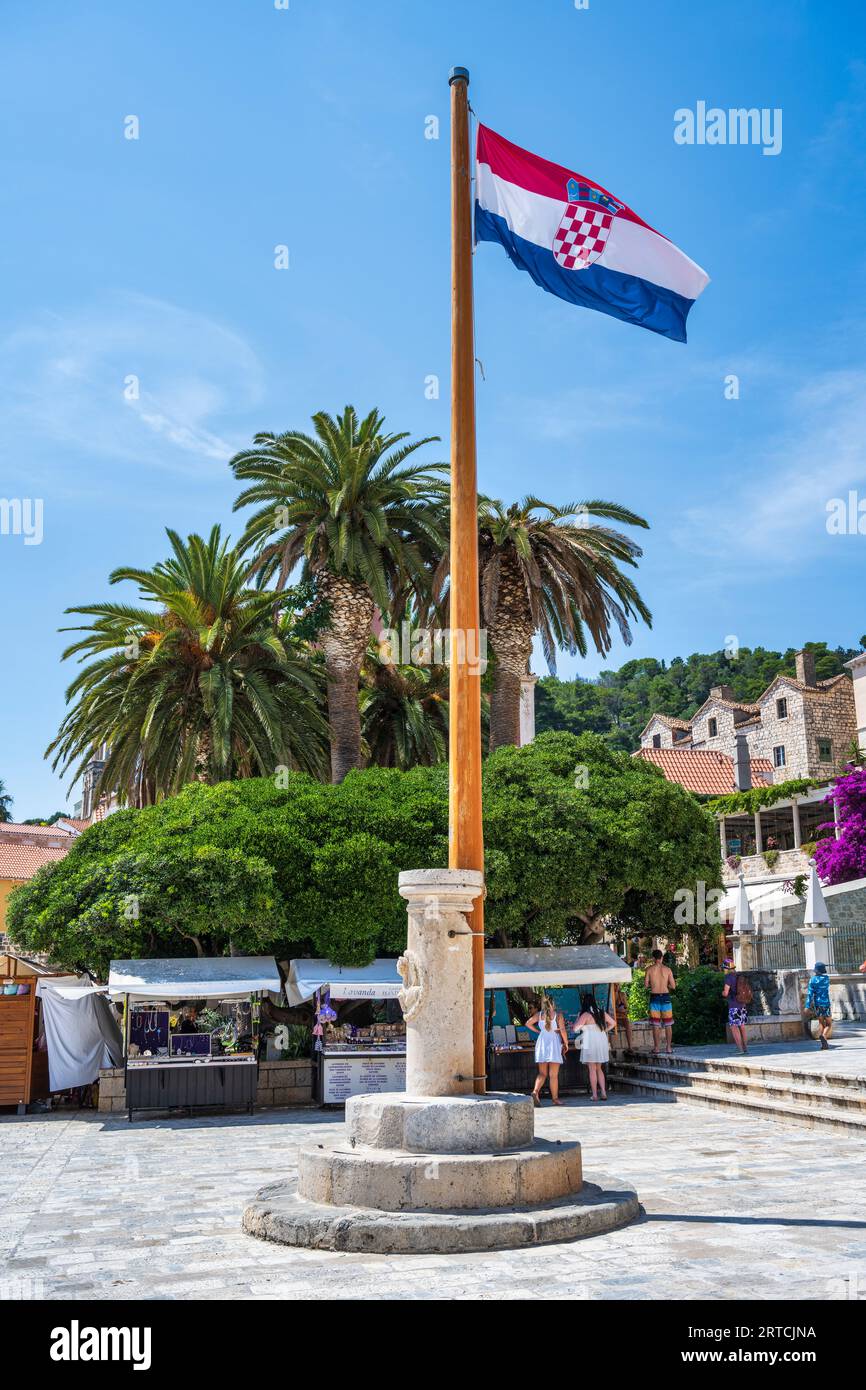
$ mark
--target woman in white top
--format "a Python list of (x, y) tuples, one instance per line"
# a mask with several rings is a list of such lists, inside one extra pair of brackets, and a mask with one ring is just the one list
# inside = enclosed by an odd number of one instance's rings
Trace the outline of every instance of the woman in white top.
[(535, 1059), (538, 1066), (538, 1073), (532, 1094), (533, 1104), (540, 1106), (540, 1094), (547, 1079), (553, 1104), (561, 1105), (558, 1095), (558, 1076), (559, 1068), (568, 1049), (568, 1039), (563, 1015), (556, 1010), (552, 1000), (543, 995), (540, 1007), (527, 1021), (526, 1026), (538, 1034), (535, 1050)]
[(581, 1012), (575, 1024), (575, 1033), (581, 1033), (581, 1060), (588, 1068), (592, 1100), (597, 1102), (599, 1088), (603, 1102), (607, 1100), (604, 1066), (609, 1059), (609, 1044), (607, 1033), (616, 1027), (615, 1020), (595, 1002), (594, 995), (586, 994), (581, 997)]

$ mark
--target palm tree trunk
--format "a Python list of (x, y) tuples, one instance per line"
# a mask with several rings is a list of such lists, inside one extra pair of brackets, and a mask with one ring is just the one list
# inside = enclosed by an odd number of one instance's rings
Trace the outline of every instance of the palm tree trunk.
[(496, 659), (494, 667), (490, 714), (489, 748), (491, 752), (504, 745), (520, 745), (520, 711), (522, 678), (526, 674), (532, 649), (532, 628), (530, 623), (520, 617), (513, 621), (507, 619), (502, 605), (496, 621), (488, 627), (489, 642)]
[(327, 682), (328, 716), (330, 726), (332, 783), (340, 783), (351, 769), (361, 767), (361, 727), (359, 701), (360, 670), (370, 637), (374, 605), (369, 589), (356, 581), (324, 571), (317, 576), (320, 594), (330, 607), (329, 624), (319, 638), (324, 652)]
[(326, 659), (328, 713), (331, 735), (331, 761), (332, 783), (336, 784), (342, 782), (349, 771), (361, 767), (361, 726), (358, 694), (359, 690), (360, 660), (354, 668), (342, 662), (334, 667)]
[(490, 752), (501, 746), (520, 744), (520, 713), (521, 677), (503, 663), (497, 663), (494, 674), (494, 683), (491, 698), (489, 744)]

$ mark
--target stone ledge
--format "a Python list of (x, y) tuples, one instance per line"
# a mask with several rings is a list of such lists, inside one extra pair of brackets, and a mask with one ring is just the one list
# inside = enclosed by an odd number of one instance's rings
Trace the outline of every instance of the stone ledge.
[(453, 1211), (459, 1209), (515, 1209), (577, 1193), (583, 1184), (580, 1143), (537, 1140), (532, 1148), (503, 1153), (422, 1155), (378, 1148), (351, 1147), (342, 1141), (319, 1147), (301, 1149), (298, 1156), (298, 1197), (319, 1204), (390, 1211)]
[(585, 1238), (614, 1230), (635, 1220), (642, 1213), (636, 1193), (632, 1189), (586, 1183), (580, 1192), (529, 1210), (492, 1212), (483, 1210), (383, 1212), (355, 1207), (334, 1207), (306, 1201), (297, 1195), (295, 1182), (289, 1181), (263, 1188), (243, 1212), (242, 1229), (251, 1236), (290, 1246), (349, 1252), (403, 1254), (467, 1252), (526, 1247)]
[(349, 1098), (346, 1105), (346, 1128), (350, 1143), (378, 1148), (430, 1154), (479, 1154), (530, 1148), (534, 1132), (534, 1109), (530, 1095), (491, 1091), (484, 1096), (428, 1097), (399, 1094), (363, 1095)]

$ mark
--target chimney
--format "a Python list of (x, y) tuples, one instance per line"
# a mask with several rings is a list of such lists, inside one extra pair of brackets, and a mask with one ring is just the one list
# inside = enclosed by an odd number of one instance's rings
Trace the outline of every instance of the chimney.
[(730, 702), (734, 701), (736, 697), (733, 689), (730, 685), (724, 684), (710, 688), (710, 697)]
[(811, 652), (801, 651), (796, 654), (796, 678), (798, 682), (807, 687), (816, 687), (815, 655)]
[(736, 735), (736, 742), (733, 762), (734, 781), (735, 791), (749, 791), (752, 787), (751, 767), (748, 743), (745, 735), (741, 733)]

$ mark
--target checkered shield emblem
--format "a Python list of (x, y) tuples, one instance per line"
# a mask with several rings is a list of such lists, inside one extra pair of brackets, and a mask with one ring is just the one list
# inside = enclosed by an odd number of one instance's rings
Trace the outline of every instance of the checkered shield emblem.
[(572, 178), (567, 183), (568, 204), (555, 234), (552, 248), (556, 261), (566, 270), (582, 270), (593, 264), (601, 255), (607, 242), (614, 219), (623, 206), (601, 190)]

